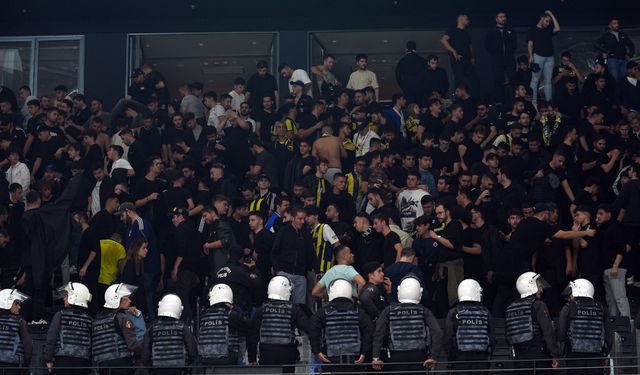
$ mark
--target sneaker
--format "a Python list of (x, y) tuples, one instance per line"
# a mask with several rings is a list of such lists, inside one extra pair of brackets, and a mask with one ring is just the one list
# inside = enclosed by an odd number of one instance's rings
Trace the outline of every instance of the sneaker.
[(626, 284), (629, 285), (633, 285), (634, 283), (634, 277), (633, 275), (629, 277), (626, 280)]

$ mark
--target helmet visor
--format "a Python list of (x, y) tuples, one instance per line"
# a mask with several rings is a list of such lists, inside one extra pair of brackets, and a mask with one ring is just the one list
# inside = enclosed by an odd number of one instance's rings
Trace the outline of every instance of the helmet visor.
[(21, 304), (30, 298), (30, 296), (15, 289), (13, 289), (10, 295), (9, 299), (16, 303)]
[(535, 278), (536, 284), (539, 290), (541, 291), (545, 289), (550, 288), (550, 284), (539, 274), (537, 274)]
[(133, 285), (127, 284), (120, 284), (116, 290), (116, 294), (121, 298), (126, 297), (130, 297), (137, 291), (138, 287)]

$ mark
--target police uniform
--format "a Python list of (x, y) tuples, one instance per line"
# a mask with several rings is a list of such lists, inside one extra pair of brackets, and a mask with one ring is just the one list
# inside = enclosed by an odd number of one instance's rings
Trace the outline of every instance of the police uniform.
[(382, 285), (377, 286), (368, 282), (364, 287), (359, 298), (360, 305), (365, 311), (374, 324), (380, 314), (389, 304), (389, 302), (385, 291), (381, 289)]
[[(550, 367), (552, 358), (556, 359), (560, 358), (560, 350), (556, 341), (554, 328), (546, 304), (532, 295), (517, 300), (507, 307), (506, 314), (506, 340), (513, 348), (517, 362), (514, 364), (517, 369)], [(518, 373), (533, 375), (534, 371), (523, 371), (519, 370)], [(538, 360), (536, 362), (527, 360)]]
[[(451, 361), (459, 361), (467, 363), (452, 363), (453, 370), (464, 370), (485, 369), (489, 367), (488, 359), (492, 350), (495, 346), (495, 332), (488, 309), (479, 302), (467, 301), (463, 301), (450, 310), (445, 320), (445, 347), (449, 352), (449, 357)], [(467, 361), (476, 361), (471, 363)]]
[(256, 357), (255, 348), (255, 334), (252, 322), (243, 314), (237, 310), (228, 308), (224, 303), (219, 303), (206, 309), (200, 314), (199, 327), (199, 334), (197, 347), (201, 363), (211, 365), (234, 365), (238, 364), (240, 357), (240, 341), (244, 338), (248, 339), (247, 346), (249, 353), (249, 360), (254, 363)]
[(385, 338), (388, 343), (388, 348), (390, 353), (389, 362), (419, 362), (419, 364), (411, 364), (384, 366), (386, 371), (418, 371), (425, 370), (421, 363), (430, 358), (441, 360), (445, 359), (442, 345), (443, 333), (436, 319), (430, 310), (420, 304), (400, 303), (394, 303), (383, 310), (377, 320), (373, 344), (373, 358), (380, 358)]
[(105, 309), (97, 315), (93, 321), (92, 326), (91, 338), (92, 342), (92, 359), (101, 369), (101, 374), (110, 375), (124, 375), (133, 374), (134, 370), (123, 368), (109, 368), (112, 367), (129, 367), (133, 365), (133, 359), (140, 356), (142, 348), (142, 343), (138, 341), (135, 335), (133, 323), (120, 309)]
[[(564, 347), (564, 352), (567, 359), (566, 367), (601, 367), (599, 368), (579, 370), (581, 374), (602, 374), (605, 363), (605, 359), (611, 347), (612, 343), (609, 324), (606, 318), (606, 313), (601, 304), (588, 297), (576, 297), (573, 301), (569, 301), (561, 310), (558, 323), (558, 340)], [(581, 358), (570, 360), (568, 358)]]
[(312, 352), (316, 355), (321, 352), (329, 358), (332, 364), (327, 370), (331, 372), (359, 372), (359, 367), (353, 364), (361, 354), (368, 353), (371, 349), (372, 342), (373, 326), (367, 314), (349, 299), (345, 298), (336, 298), (324, 307), (318, 310), (312, 318), (309, 335)]
[(295, 328), (307, 332), (309, 331), (309, 320), (298, 304), (294, 304), (290, 301), (268, 300), (260, 308), (257, 312), (255, 318), (256, 322), (255, 326), (258, 327), (259, 339), (259, 351), (260, 355), (259, 362), (260, 365), (276, 365), (283, 366), (283, 373), (295, 373), (295, 366), (284, 366), (287, 365), (295, 365), (297, 359), (299, 355), (295, 338)]
[[(91, 365), (91, 335), (92, 319), (85, 308), (72, 306), (57, 312), (53, 317), (49, 325), (44, 353), (44, 359), (46, 363), (54, 363), (54, 373), (75, 374), (89, 374)], [(75, 370), (69, 369), (63, 369), (56, 372), (55, 367), (79, 367), (84, 368)]]
[(183, 373), (183, 368), (192, 362), (197, 358), (197, 343), (192, 333), (189, 328), (182, 320), (161, 316), (150, 326), (146, 333), (143, 344), (142, 359), (144, 364), (153, 367), (150, 371), (151, 374), (174, 374), (178, 375)]
[(33, 350), (33, 346), (31, 336), (28, 332), (26, 322), (18, 315), (14, 315), (8, 310), (1, 309), (0, 312), (0, 374), (13, 375), (23, 374), (23, 370), (1, 370), (5, 367), (28, 367), (31, 361)]

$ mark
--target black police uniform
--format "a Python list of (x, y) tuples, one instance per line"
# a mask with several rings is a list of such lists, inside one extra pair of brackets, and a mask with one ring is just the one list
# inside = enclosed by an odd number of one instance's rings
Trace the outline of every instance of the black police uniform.
[(234, 365), (238, 364), (240, 353), (240, 340), (246, 337), (250, 363), (255, 361), (256, 356), (255, 349), (255, 330), (251, 321), (242, 312), (235, 309), (229, 309), (225, 303), (219, 303), (204, 310), (200, 315), (199, 326), (198, 351), (201, 363), (211, 365)]
[(382, 311), (390, 304), (382, 285), (377, 286), (371, 283), (366, 283), (359, 297), (359, 304), (374, 323)]
[(388, 339), (390, 355), (389, 362), (413, 362), (417, 364), (392, 365), (383, 367), (388, 371), (418, 371), (423, 370), (422, 363), (430, 357), (440, 361), (445, 359), (442, 345), (443, 333), (436, 319), (430, 310), (419, 304), (395, 303), (383, 310), (377, 321), (373, 344), (373, 357), (381, 358), (383, 342)]
[(606, 313), (601, 304), (588, 297), (577, 297), (573, 300), (568, 302), (561, 310), (558, 323), (558, 341), (563, 345), (567, 360), (566, 367), (597, 367), (589, 369), (580, 369), (580, 374), (602, 374), (606, 356), (611, 347), (612, 341), (611, 332)]
[(13, 375), (18, 375), (25, 372), (22, 370), (3, 370), (2, 368), (12, 367), (10, 368), (28, 367), (31, 361), (33, 346), (31, 336), (28, 332), (26, 322), (18, 315), (14, 315), (8, 310), (0, 309), (0, 374)]
[(192, 333), (187, 325), (180, 320), (168, 317), (160, 316), (149, 328), (146, 333), (143, 341), (142, 358), (144, 364), (153, 367), (149, 372), (154, 375), (182, 375), (184, 368), (197, 358), (197, 343)]
[(306, 315), (298, 304), (294, 304), (290, 301), (268, 300), (261, 307), (257, 312), (255, 318), (256, 322), (254, 326), (259, 327), (259, 350), (260, 354), (259, 365), (274, 365), (283, 366), (283, 373), (294, 373), (296, 361), (299, 355), (295, 338), (295, 328), (307, 332), (309, 331), (309, 321)]
[(481, 302), (468, 301), (464, 301), (455, 306), (449, 311), (445, 320), (445, 348), (448, 349), (450, 360), (455, 362), (451, 365), (454, 370), (470, 370), (485, 369), (489, 368), (488, 360), (491, 352), (495, 345), (495, 330), (491, 320), (493, 319), (487, 308), (483, 306)]
[[(44, 359), (46, 363), (50, 362), (54, 363), (54, 368), (53, 373), (74, 374), (89, 374), (91, 365), (91, 335), (92, 319), (85, 308), (75, 306), (71, 306), (55, 313), (49, 325), (44, 353)], [(80, 369), (69, 369), (74, 367), (82, 368)], [(56, 371), (56, 367), (61, 369)]]
[[(551, 359), (559, 359), (561, 354), (556, 339), (552, 321), (545, 303), (533, 295), (515, 301), (506, 309), (506, 340), (513, 348), (517, 362), (513, 365), (518, 369), (549, 368), (551, 364)], [(518, 373), (533, 375), (534, 371), (519, 370)], [(540, 372), (536, 369), (535, 373)]]
[(312, 352), (316, 355), (322, 351), (329, 359), (332, 365), (326, 367), (331, 373), (350, 372), (360, 372), (360, 366), (353, 365), (361, 354), (368, 353), (371, 349), (372, 342), (373, 326), (367, 314), (350, 299), (346, 298), (336, 298), (324, 307), (318, 310), (312, 318), (309, 335)]
[(100, 373), (104, 375), (128, 375), (134, 373), (133, 369), (111, 367), (132, 367), (134, 356), (139, 358), (142, 348), (142, 344), (135, 336), (133, 324), (129, 318), (119, 309), (105, 309), (97, 315), (93, 321), (92, 326), (91, 338), (92, 342), (92, 360), (100, 369)]

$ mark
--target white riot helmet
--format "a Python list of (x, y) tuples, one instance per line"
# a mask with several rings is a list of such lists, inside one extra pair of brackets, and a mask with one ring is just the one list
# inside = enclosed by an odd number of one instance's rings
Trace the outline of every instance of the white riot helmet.
[(346, 298), (351, 299), (353, 294), (352, 284), (348, 280), (341, 278), (336, 279), (329, 285), (328, 292), (329, 301), (332, 301), (337, 298)]
[(0, 309), (9, 310), (11, 309), (14, 302), (20, 304), (30, 298), (28, 295), (21, 292), (15, 289), (4, 289), (0, 291)]
[(137, 286), (121, 283), (119, 284), (114, 284), (108, 287), (104, 294), (105, 302), (104, 307), (112, 309), (118, 309), (120, 305), (120, 302), (123, 297), (129, 297), (137, 290)]
[(397, 293), (398, 301), (401, 303), (419, 304), (422, 297), (423, 289), (420, 281), (415, 277), (417, 276), (411, 274), (406, 277), (402, 279), (397, 289)]
[(457, 291), (458, 295), (458, 299), (460, 302), (467, 301), (482, 302), (482, 289), (480, 285), (476, 280), (470, 279), (464, 279), (459, 285)]
[(176, 319), (180, 319), (182, 313), (183, 307), (181, 300), (177, 295), (173, 294), (167, 294), (159, 301), (158, 308), (158, 316), (168, 317)]
[(233, 304), (233, 292), (231, 288), (226, 284), (215, 284), (209, 292), (209, 301), (211, 306), (220, 303), (226, 303)]
[(525, 298), (535, 294), (539, 291), (549, 287), (549, 285), (541, 276), (541, 275), (534, 272), (525, 272), (519, 276), (516, 282), (516, 286), (517, 290), (521, 297), (521, 298)]
[(287, 277), (283, 276), (275, 276), (270, 280), (267, 291), (268, 299), (276, 300), (289, 301), (291, 294), (292, 290), (292, 286), (290, 281)]
[(88, 308), (88, 303), (92, 300), (92, 296), (88, 289), (84, 284), (76, 282), (70, 282), (65, 285), (57, 289), (57, 292), (62, 298), (67, 297), (67, 302), (71, 305), (77, 306), (79, 307)]
[(569, 287), (571, 290), (571, 294), (574, 298), (577, 297), (581, 297), (594, 298), (594, 288), (593, 284), (589, 281), (585, 279), (577, 279), (570, 282)]

